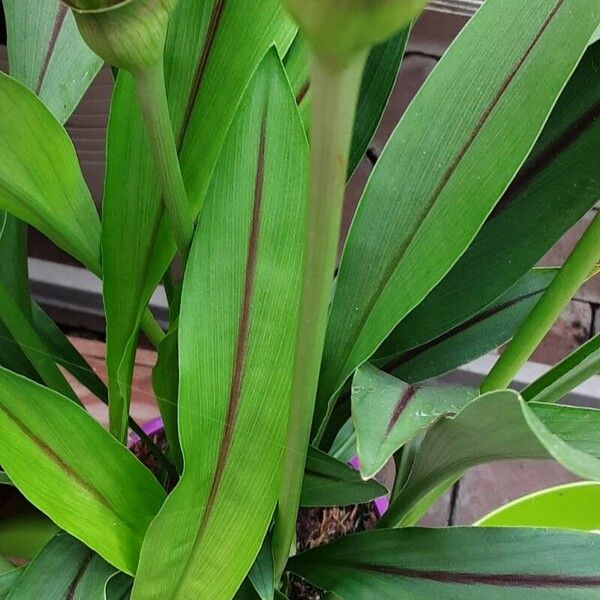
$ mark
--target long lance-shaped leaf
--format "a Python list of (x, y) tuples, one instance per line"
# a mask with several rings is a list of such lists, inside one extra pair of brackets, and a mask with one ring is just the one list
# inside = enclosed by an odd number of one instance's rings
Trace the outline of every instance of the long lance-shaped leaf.
[(413, 524), (437, 498), (429, 493), (435, 490), (443, 492), (442, 483), (458, 478), (467, 468), (492, 461), (514, 459), (554, 459), (567, 469), (585, 479), (600, 480), (600, 410), (595, 410), (540, 403), (527, 403), (514, 391), (505, 390), (480, 396), (452, 418), (443, 419), (431, 428), (420, 445), (408, 480), (381, 521), (381, 527)]
[(44, 600), (103, 600), (104, 590), (107, 581), (117, 570), (101, 558), (79, 541), (65, 533), (59, 533), (27, 567), (7, 596), (7, 600), (30, 600), (34, 598), (44, 598)]
[[(357, 366), (369, 358), (400, 320), (418, 305), (463, 254), (506, 189), (530, 151), (562, 89), (579, 60), (600, 17), (600, 7), (595, 0), (533, 0), (524, 7), (518, 0), (489, 0), (470, 21), (408, 109), (377, 164), (363, 196), (345, 248), (330, 319), (314, 423), (316, 433), (331, 410), (331, 398)], [(494, 156), (494, 169), (484, 168), (489, 156)], [(443, 127), (430, 127), (432, 113)]]
[(99, 273), (100, 221), (89, 191), (81, 173), (73, 146), (64, 129), (35, 95), (24, 86), (8, 76), (0, 74), (0, 112), (11, 117), (2, 119), (0, 123), (0, 207), (39, 230), (95, 273)]
[[(380, 122), (396, 80), (410, 31), (408, 27), (383, 43), (373, 48), (370, 53), (365, 67), (358, 102), (348, 166), (348, 178), (352, 175), (363, 157)], [(309, 53), (305, 42), (299, 33), (285, 57), (285, 65), (307, 130), (310, 130), (310, 100)]]
[(388, 490), (382, 485), (373, 480), (367, 481), (362, 480), (359, 473), (347, 465), (311, 446), (308, 453), (301, 496), (300, 505), (306, 507), (345, 506), (367, 502), (387, 494)]
[(529, 158), (470, 247), (448, 274), (413, 312), (397, 326), (384, 343), (383, 353), (406, 351), (438, 338), (483, 310), (536, 264), (559, 238), (592, 207), (600, 196), (600, 187), (596, 175), (600, 169), (600, 156), (596, 150), (600, 143), (600, 77), (600, 43), (588, 49), (562, 94)]
[(291, 570), (323, 589), (333, 590), (342, 600), (396, 600), (400, 598), (423, 600), (438, 598), (469, 600), (538, 600), (591, 600), (598, 597), (600, 590), (600, 571), (597, 558), (600, 551), (600, 536), (588, 533), (518, 529), (453, 528), (443, 529), (415, 529), (372, 531), (351, 535), (292, 558), (289, 565)]
[(592, 482), (577, 482), (540, 491), (515, 500), (480, 519), (475, 525), (489, 527), (535, 527), (573, 529), (585, 531), (600, 531), (600, 516), (596, 508), (600, 505), (600, 483)]
[(165, 494), (152, 474), (81, 408), (67, 398), (5, 370), (0, 370), (0, 430), (3, 442), (0, 446), (0, 463), (13, 482), (32, 503), (61, 527), (82, 541), (119, 569), (133, 574), (137, 566), (141, 545), (148, 526), (163, 502)]
[[(194, 214), (198, 214), (219, 150), (248, 81), (270, 45), (276, 43), (283, 52), (292, 40), (295, 29), (277, 0), (267, 0), (258, 4), (252, 0), (181, 0), (172, 18), (165, 51), (165, 72), (168, 100), (175, 136), (180, 148), (181, 169)], [(107, 171), (103, 209), (102, 249), (104, 276), (104, 298), (107, 322), (107, 363), (112, 413), (124, 418), (128, 406), (135, 349), (141, 314), (175, 254), (175, 248), (167, 219), (162, 218), (162, 201), (158, 178), (148, 150), (148, 141), (136, 102), (133, 82), (128, 74), (120, 73), (114, 93), (108, 130)]]
[(367, 364), (359, 368), (354, 376), (352, 388), (352, 413), (361, 473), (364, 478), (368, 479), (376, 475), (399, 448), (429, 427), (442, 416), (456, 414), (478, 395), (476, 390), (462, 387), (414, 386), (404, 382)]
[[(133, 598), (182, 597), (229, 600), (243, 581), (259, 551), (277, 500), (291, 386), (294, 340), (297, 324), (304, 225), (307, 146), (294, 98), (275, 50), (270, 50), (261, 65), (230, 130), (218, 162), (196, 234), (184, 282), (180, 323), (179, 429), (185, 468), (180, 482), (153, 523), (145, 542)], [(225, 525), (238, 532), (236, 536), (222, 537)]]
[(393, 354), (385, 358), (379, 357), (395, 350), (388, 344), (390, 337), (380, 349), (372, 362), (399, 378), (411, 383), (425, 380), (439, 376), (465, 364), (489, 352), (510, 340), (536, 304), (557, 273), (557, 269), (534, 269), (518, 282), (490, 306), (461, 324), (424, 344), (403, 352)]
[(596, 374), (600, 373), (600, 335), (597, 335), (566, 358), (543, 376), (525, 388), (522, 392), (523, 398), (528, 401), (533, 400), (537, 402), (557, 402), (577, 386)]

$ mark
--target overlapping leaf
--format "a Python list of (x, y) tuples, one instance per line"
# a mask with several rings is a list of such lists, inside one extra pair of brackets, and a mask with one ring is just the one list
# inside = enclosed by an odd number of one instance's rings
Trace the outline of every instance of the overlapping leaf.
[(87, 46), (81, 38), (72, 14), (61, 3), (44, 0), (3, 0), (2, 4), (6, 18), (10, 74), (36, 93), (60, 123), (64, 123), (73, 111), (100, 68), (102, 62)]
[[(174, 596), (229, 600), (243, 581), (259, 551), (277, 501), (291, 382), (300, 288), (306, 185), (307, 145), (295, 101), (275, 50), (270, 51), (260, 66), (228, 134), (214, 174), (195, 238), (185, 278), (180, 319), (179, 431), (185, 466), (181, 480), (152, 525), (145, 543), (132, 597), (148, 599)], [(223, 536), (224, 527), (236, 532), (236, 536)]]
[[(516, 0), (489, 0), (467, 25), (406, 112), (376, 166), (359, 207), (344, 252), (331, 313), (314, 424), (316, 433), (331, 409), (331, 399), (353, 370), (372, 355), (392, 329), (433, 289), (465, 251), (508, 186), (531, 149), (565, 83), (576, 66), (600, 18), (600, 8), (594, 0), (533, 0), (525, 6)], [(485, 167), (493, 156), (493, 168)], [(432, 114), (437, 124), (432, 127)]]
[[(348, 167), (348, 177), (350, 177), (362, 159), (377, 129), (395, 83), (410, 31), (410, 26), (371, 50), (365, 68), (359, 95)], [(309, 53), (306, 43), (299, 33), (285, 58), (285, 64), (293, 90), (296, 96), (306, 129), (310, 130), (310, 97)]]
[(539, 379), (525, 388), (522, 393), (523, 398), (528, 401), (533, 400), (537, 402), (557, 402), (577, 386), (596, 374), (600, 373), (600, 335), (597, 335), (579, 348), (564, 360)]
[(426, 386), (419, 387), (408, 384), (367, 364), (357, 370), (353, 380), (352, 391), (352, 412), (362, 477), (366, 479), (373, 477), (379, 472), (396, 451), (443, 416), (455, 414), (478, 395), (476, 389)]
[(387, 494), (386, 488), (374, 480), (364, 481), (356, 470), (334, 458), (310, 446), (308, 453), (300, 501), (300, 505), (306, 507), (345, 506), (367, 502)]
[(596, 175), (600, 169), (600, 157), (595, 150), (600, 143), (600, 77), (600, 43), (588, 49), (562, 94), (529, 158), (472, 244), (454, 267), (418, 307), (399, 324), (385, 342), (381, 350), (384, 354), (399, 353), (424, 345), (446, 334), (485, 309), (541, 259), (554, 243), (592, 207), (600, 196), (600, 188)]
[(35, 227), (94, 272), (99, 273), (100, 254), (100, 221), (93, 202), (80, 170), (74, 148), (64, 129), (35, 95), (24, 86), (8, 76), (0, 74), (0, 112), (13, 117), (0, 120), (0, 208)]
[[(553, 269), (534, 269), (512, 287), (490, 306), (461, 324), (424, 344), (408, 350), (395, 353), (400, 348), (394, 347), (397, 340), (388, 338), (376, 354), (376, 358), (373, 362), (383, 369), (408, 382), (417, 382), (439, 376), (465, 364), (491, 351), (511, 339), (518, 328), (539, 300), (555, 276), (557, 271)], [(384, 358), (387, 353), (393, 353)]]
[(0, 447), (0, 463), (13, 482), (34, 505), (45, 513), (62, 528), (80, 539), (119, 569), (131, 573), (135, 572), (142, 542), (148, 526), (164, 500), (164, 492), (152, 474), (81, 408), (67, 398), (5, 370), (0, 370), (0, 431), (3, 441)]
[[(180, 147), (180, 161), (189, 198), (195, 214), (199, 211), (222, 143), (248, 81), (270, 45), (275, 43), (284, 53), (296, 32), (278, 0), (267, 0), (258, 4), (252, 0), (212, 0), (204, 2), (181, 0), (172, 18), (165, 53), (165, 72), (170, 110), (175, 135)], [(104, 278), (104, 297), (107, 322), (107, 361), (112, 411), (125, 423), (137, 333), (142, 312), (174, 255), (175, 249), (167, 220), (162, 218), (162, 202), (157, 175), (148, 148), (148, 141), (136, 103), (132, 80), (128, 74), (120, 73), (114, 94), (108, 131), (107, 170), (104, 201), (102, 242)]]
[(570, 471), (585, 479), (600, 480), (600, 410), (536, 403), (527, 403), (514, 391), (505, 390), (483, 395), (469, 404), (454, 417), (441, 420), (430, 429), (419, 447), (409, 478), (381, 522), (381, 527), (414, 524), (445, 488), (445, 484), (459, 477), (467, 469), (482, 463), (512, 459), (554, 459)]
[(117, 570), (76, 539), (64, 533), (59, 533), (26, 568), (7, 596), (7, 600), (30, 600), (34, 598), (44, 598), (44, 600), (104, 600), (104, 589), (107, 581)]
[(573, 532), (514, 529), (455, 528), (441, 529), (415, 529), (373, 531), (351, 535), (292, 558), (289, 565), (291, 570), (323, 589), (332, 590), (343, 600), (396, 600), (400, 597), (415, 600), (429, 600), (435, 598), (454, 598), (464, 600), (531, 600), (591, 600), (597, 598), (600, 591), (600, 570), (597, 559), (600, 548), (600, 535)]

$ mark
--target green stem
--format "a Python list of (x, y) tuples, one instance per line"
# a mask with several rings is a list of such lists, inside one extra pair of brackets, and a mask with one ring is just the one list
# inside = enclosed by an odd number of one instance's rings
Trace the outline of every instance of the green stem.
[(312, 57), (311, 186), (308, 204), (301, 300), (286, 447), (283, 464), (281, 488), (275, 523), (273, 546), (276, 580), (283, 573), (293, 541), (315, 400), (337, 253), (349, 150), (359, 89), (367, 53), (354, 57), (351, 62), (341, 66), (316, 56)]
[(590, 275), (600, 257), (600, 212), (594, 219), (553, 281), (520, 328), (481, 386), (482, 393), (504, 388), (508, 386), (562, 313), (577, 291)]
[(190, 248), (194, 231), (193, 220), (181, 172), (176, 144), (171, 123), (166, 93), (163, 64), (162, 60), (153, 66), (132, 74), (135, 82), (136, 93), (150, 142), (150, 147), (161, 182), (165, 203), (178, 249), (185, 264)]

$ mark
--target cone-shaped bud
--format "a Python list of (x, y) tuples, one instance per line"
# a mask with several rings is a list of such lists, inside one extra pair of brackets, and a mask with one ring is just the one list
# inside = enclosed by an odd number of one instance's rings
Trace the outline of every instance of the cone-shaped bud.
[(323, 56), (342, 61), (383, 41), (405, 26), (421, 12), (428, 0), (282, 0), (283, 4), (298, 23), (303, 34), (314, 52)]
[(169, 18), (178, 0), (62, 0), (73, 10), (77, 24), (83, 38), (90, 48), (107, 63), (129, 71), (136, 71), (155, 64), (162, 58)]

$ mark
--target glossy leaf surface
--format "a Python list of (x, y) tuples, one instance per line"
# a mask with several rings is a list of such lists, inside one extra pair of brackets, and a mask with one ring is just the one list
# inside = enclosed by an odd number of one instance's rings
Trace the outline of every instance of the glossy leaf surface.
[(415, 529), (381, 530), (351, 535), (291, 558), (290, 569), (321, 588), (332, 590), (343, 600), (396, 600), (403, 597), (412, 600), (429, 600), (435, 598), (470, 600), (529, 600), (533, 598), (548, 600), (591, 600), (598, 597), (600, 586), (600, 571), (597, 560), (600, 549), (600, 535), (573, 532), (514, 529), (454, 528), (440, 529)]
[[(169, 595), (229, 600), (242, 583), (259, 551), (277, 501), (282, 454), (285, 441), (300, 288), (306, 182), (307, 145), (294, 98), (275, 50), (268, 53), (255, 76), (231, 128), (216, 167), (186, 271), (180, 317), (179, 431), (185, 466), (182, 478), (150, 529), (144, 547), (139, 574), (134, 587), (133, 598), (162, 598)], [(223, 527), (237, 531), (237, 535), (223, 537)]]
[(165, 494), (154, 477), (127, 449), (122, 446), (81, 408), (67, 398), (4, 370), (0, 370), (0, 427), (3, 443), (0, 447), (0, 462), (11, 479), (28, 500), (47, 515), (62, 528), (80, 539), (119, 569), (131, 573), (135, 572), (142, 542), (149, 523), (163, 502)]
[[(516, 0), (493, 0), (486, 2), (466, 26), (406, 112), (376, 166), (362, 198), (345, 247), (331, 313), (314, 424), (317, 429), (331, 410), (331, 398), (356, 368), (368, 359), (394, 328), (437, 285), (465, 251), (516, 174), (533, 145), (565, 83), (576, 66), (600, 17), (600, 8), (595, 1), (561, 0), (533, 0), (524, 7)], [(483, 168), (488, 156), (495, 156), (494, 169)], [(429, 126), (432, 113), (443, 128)]]

